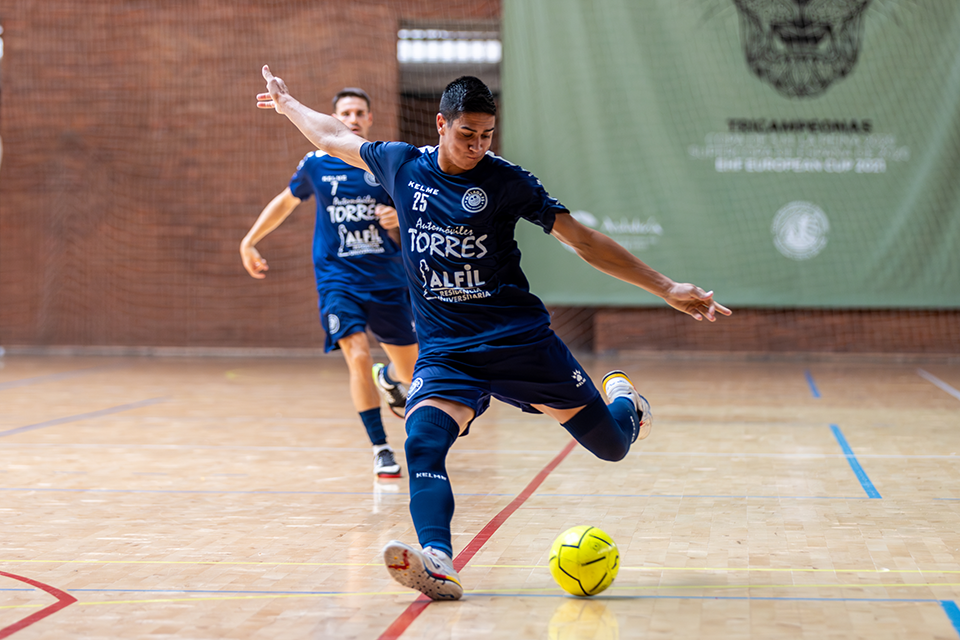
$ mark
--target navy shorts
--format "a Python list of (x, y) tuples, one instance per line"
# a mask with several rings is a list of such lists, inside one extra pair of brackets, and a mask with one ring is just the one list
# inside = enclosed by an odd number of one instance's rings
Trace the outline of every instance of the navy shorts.
[(540, 413), (530, 405), (537, 404), (559, 409), (569, 409), (587, 405), (599, 396), (598, 390), (564, 343), (550, 329), (527, 342), (512, 341), (508, 344), (485, 345), (471, 350), (442, 353), (420, 354), (408, 393), (408, 407), (430, 397), (451, 400), (471, 407), (478, 417), (488, 408), (492, 397), (531, 413)]
[(326, 333), (325, 353), (339, 349), (338, 342), (344, 337), (364, 331), (368, 325), (372, 334), (380, 343), (403, 346), (417, 343), (408, 289), (399, 288), (366, 292), (347, 291), (340, 289), (328, 289), (319, 291), (319, 309), (321, 323)]

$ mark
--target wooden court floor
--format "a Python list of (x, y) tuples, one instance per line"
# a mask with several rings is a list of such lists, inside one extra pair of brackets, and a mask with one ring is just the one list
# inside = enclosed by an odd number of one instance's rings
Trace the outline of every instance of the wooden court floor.
[[(379, 548), (393, 537), (414, 543), (406, 481), (374, 481), (370, 448), (350, 403), (342, 358), (111, 358), (6, 356), (0, 360), (0, 637), (21, 640), (77, 638), (479, 638), (553, 639), (682, 638), (960, 638), (960, 364), (939, 363), (736, 361), (632, 357), (582, 360), (595, 380), (612, 367), (627, 369), (654, 406), (654, 433), (619, 463), (600, 462), (581, 449), (552, 421), (496, 403), (452, 449), (448, 468), (455, 490), (454, 546), (466, 592), (462, 602), (428, 604), (390, 580), (379, 559)], [(549, 546), (558, 533), (580, 523), (605, 529), (620, 546), (622, 569), (611, 589), (596, 598), (578, 599), (560, 592), (547, 570)], [(386, 414), (390, 441), (402, 445), (402, 422)]]

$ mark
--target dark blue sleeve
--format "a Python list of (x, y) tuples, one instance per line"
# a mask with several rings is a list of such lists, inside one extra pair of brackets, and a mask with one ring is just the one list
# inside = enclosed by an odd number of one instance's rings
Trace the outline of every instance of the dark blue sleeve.
[(555, 198), (549, 195), (539, 180), (532, 174), (522, 169), (517, 167), (520, 184), (514, 192), (521, 197), (517, 210), (521, 217), (543, 228), (545, 233), (551, 233), (557, 214), (569, 213), (568, 209)]
[(315, 157), (315, 152), (309, 152), (301, 161), (291, 179), (289, 183), (289, 187), (293, 195), (303, 201), (307, 200), (313, 195), (314, 191), (313, 181), (309, 174), (307, 167), (308, 161)]
[(420, 154), (417, 148), (403, 142), (367, 142), (362, 145), (360, 150), (361, 156), (369, 169), (388, 193), (393, 195), (395, 184), (395, 177), (401, 166), (411, 158)]

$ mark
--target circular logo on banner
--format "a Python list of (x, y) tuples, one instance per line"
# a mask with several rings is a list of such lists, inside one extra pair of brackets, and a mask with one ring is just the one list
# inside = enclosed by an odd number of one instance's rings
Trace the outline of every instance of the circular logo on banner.
[(482, 211), (487, 205), (488, 199), (486, 193), (480, 188), (475, 187), (467, 190), (462, 199), (462, 208), (471, 213), (476, 213)]
[(796, 201), (787, 204), (777, 212), (771, 228), (774, 238), (774, 244), (782, 255), (797, 261), (806, 260), (814, 257), (820, 253), (826, 245), (829, 228), (829, 222), (824, 212), (814, 204), (802, 201)]
[(339, 331), (340, 327), (340, 322), (338, 316), (334, 314), (330, 314), (327, 316), (328, 326), (328, 331), (331, 335), (335, 334)]
[(373, 174), (369, 172), (364, 172), (364, 179), (367, 184), (372, 187), (376, 187), (379, 186), (379, 182)]

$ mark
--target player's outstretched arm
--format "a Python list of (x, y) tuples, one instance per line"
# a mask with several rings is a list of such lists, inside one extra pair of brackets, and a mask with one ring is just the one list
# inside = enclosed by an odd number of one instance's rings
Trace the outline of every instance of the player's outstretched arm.
[(262, 257), (255, 247), (258, 242), (281, 224), (288, 217), (301, 201), (287, 188), (279, 194), (265, 207), (256, 221), (240, 244), (240, 252), (243, 266), (251, 276), (257, 279), (265, 279), (265, 271), (269, 270), (266, 260)]
[(691, 283), (677, 283), (647, 265), (606, 235), (582, 225), (570, 214), (558, 214), (551, 234), (574, 249), (578, 255), (596, 269), (646, 290), (664, 299), (669, 305), (699, 321), (705, 318), (712, 322), (716, 320), (716, 314), (731, 315), (730, 310), (713, 300), (713, 292), (707, 292)]
[(273, 75), (268, 66), (264, 65), (261, 72), (266, 82), (267, 93), (257, 94), (257, 107), (263, 109), (274, 109), (285, 116), (297, 126), (307, 139), (324, 152), (341, 159), (351, 165), (368, 171), (367, 166), (360, 155), (360, 147), (366, 140), (352, 133), (348, 127), (334, 117), (317, 112), (302, 104), (291, 95), (282, 79)]

